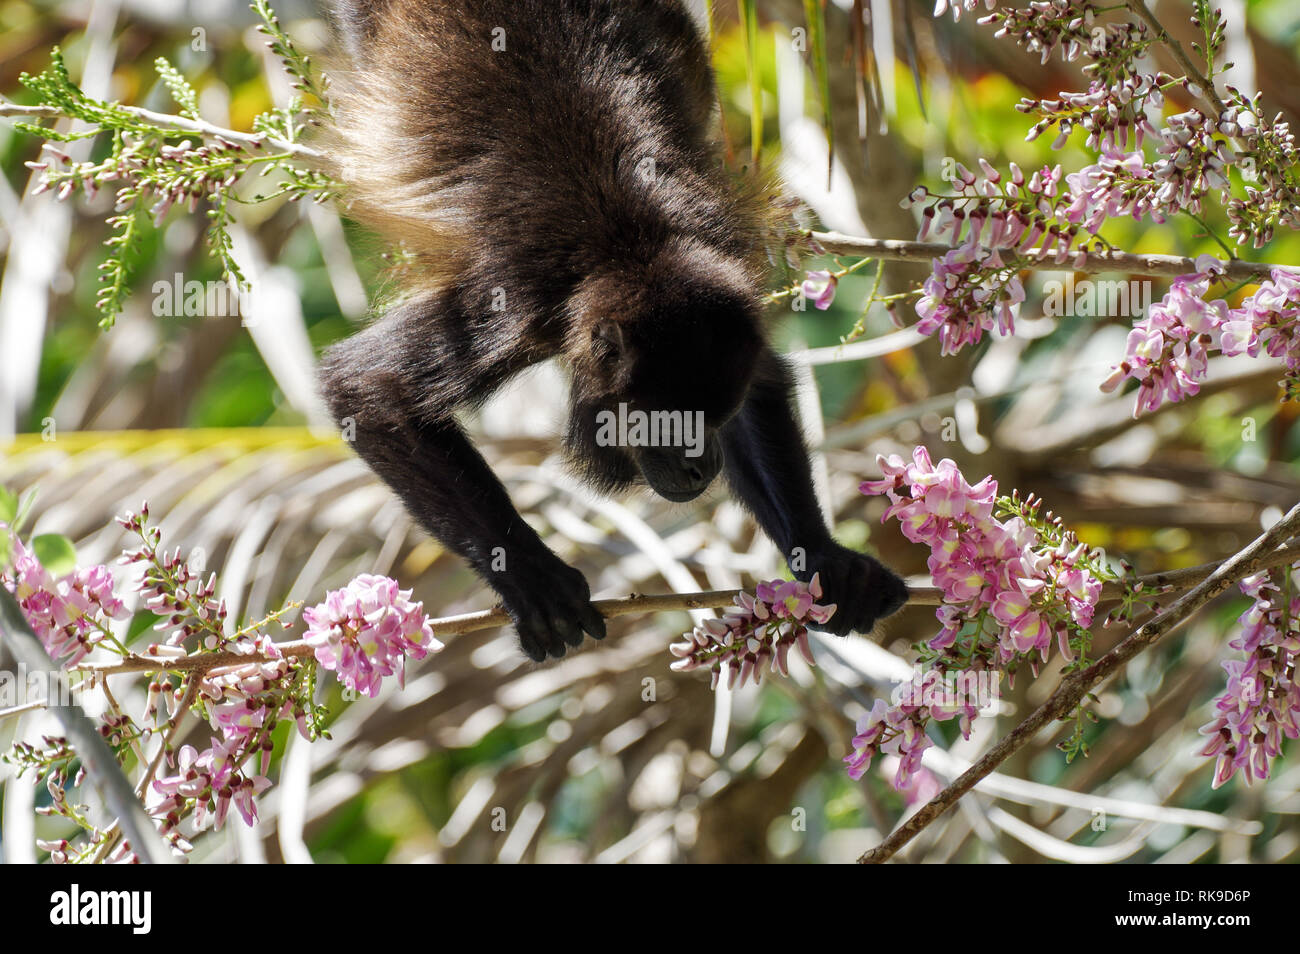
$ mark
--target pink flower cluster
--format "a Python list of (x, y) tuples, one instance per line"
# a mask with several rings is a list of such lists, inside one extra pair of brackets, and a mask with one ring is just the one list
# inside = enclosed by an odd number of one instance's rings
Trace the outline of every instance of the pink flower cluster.
[[(1145, 140), (1158, 138), (1159, 134), (1147, 117), (1149, 109), (1156, 111), (1163, 105), (1164, 97), (1156, 77), (1140, 72), (1112, 78), (1109, 83), (1094, 80), (1084, 92), (1060, 91), (1055, 99), (1024, 98), (1016, 107), (1019, 112), (1040, 114), (1044, 117), (1034, 125), (1026, 138), (1033, 141), (1055, 125), (1059, 131), (1053, 147), (1064, 146), (1076, 125), (1086, 131), (1085, 147), (1108, 154), (1123, 153), (1131, 140), (1140, 151)], [(1098, 35), (1090, 33), (1082, 49), (1105, 55), (1106, 49), (1098, 51), (1094, 45), (1100, 40), (1106, 48), (1121, 48), (1142, 40), (1145, 31), (1135, 24), (1105, 24)], [(1077, 36), (1069, 39), (1064, 51), (1070, 60), (1080, 48)], [(1041, 45), (1045, 56), (1049, 47)], [(1033, 33), (1029, 30), (1022, 37)]]
[(350, 689), (373, 697), (377, 695), (382, 678), (396, 674), (404, 681), (406, 657), (421, 659), (430, 651), (439, 651), (444, 647), (434, 636), (428, 617), (423, 613), (422, 604), (410, 602), (411, 590), (402, 591), (393, 579), (364, 573), (346, 587), (328, 593), (324, 602), (303, 612), (308, 627), (304, 640), (315, 647), (315, 657), (325, 668), (336, 672), (341, 683)]
[[(177, 773), (154, 781), (146, 798), (146, 807), (153, 816), (163, 818), (162, 834), (178, 849), (186, 852), (189, 847), (175, 830), (182, 807), (190, 800), (195, 801), (194, 822), (197, 829), (204, 830), (210, 823), (217, 831), (222, 827), (232, 804), (250, 827), (258, 818), (254, 798), (271, 785), (265, 774), (250, 777), (240, 768), (249, 753), (241, 751), (241, 741), (234, 739), (214, 740), (208, 749), (200, 753), (191, 745), (183, 745), (177, 757)], [(272, 747), (269, 740), (263, 748), (263, 774), (266, 770)]]
[[(1228, 660), (1222, 664), (1228, 676), (1226, 691), (1216, 702), (1217, 717), (1199, 730), (1211, 739), (1199, 754), (1217, 759), (1213, 788), (1219, 788), (1240, 769), (1248, 782), (1269, 777), (1271, 759), (1279, 756), (1283, 738), (1300, 738), (1300, 687), (1296, 675), (1296, 661), (1300, 653), (1300, 596), (1293, 597), (1289, 603), (1267, 571), (1242, 580), (1239, 587), (1254, 602), (1239, 620), (1244, 630), (1228, 645), (1247, 654), (1245, 660)], [(1289, 569), (1296, 584), (1300, 584), (1300, 563)]]
[(881, 753), (896, 755), (899, 759), (893, 783), (895, 788), (905, 792), (913, 788), (921, 766), (924, 751), (932, 745), (925, 731), (929, 720), (944, 722), (957, 717), (963, 737), (969, 737), (972, 721), (980, 711), (974, 699), (964, 697), (947, 704), (942, 671), (933, 667), (903, 686), (893, 704), (883, 699), (876, 699), (871, 711), (859, 717), (851, 744), (853, 751), (845, 759), (849, 777), (857, 781), (864, 775), (872, 760)]
[(1263, 353), (1283, 359), (1287, 375), (1293, 386), (1300, 383), (1300, 272), (1276, 267), (1271, 273), (1271, 279), (1263, 283), (1239, 308), (1231, 310), (1222, 328), (1220, 347), (1225, 355), (1249, 354), (1253, 358)]
[(1025, 8), (1004, 7), (977, 19), (981, 25), (996, 25), (1000, 28), (993, 34), (995, 38), (1009, 37), (1030, 52), (1040, 52), (1040, 62), (1045, 65), (1053, 52), (1060, 49), (1064, 61), (1073, 61), (1082, 52), (1091, 48), (1095, 42), (1093, 8), (1085, 4), (1081, 10), (1074, 0), (1040, 0)]
[(1125, 357), (1101, 386), (1103, 391), (1113, 391), (1124, 379), (1131, 378), (1140, 382), (1133, 416), (1154, 410), (1166, 401), (1176, 402), (1199, 393), (1199, 382), (1205, 378), (1210, 348), (1219, 348), (1224, 323), (1228, 320), (1227, 303), (1221, 300), (1206, 302), (1203, 296), (1210, 286), (1209, 273), (1198, 273), (1176, 277), (1166, 297), (1150, 307), (1146, 317), (1136, 322), (1127, 339)]
[[(1082, 543), (1070, 548), (1045, 543), (1039, 532), (1016, 515), (1000, 521), (994, 514), (998, 485), (990, 476), (971, 486), (950, 459), (934, 464), (926, 447), (916, 447), (909, 463), (896, 455), (877, 458), (884, 477), (861, 484), (863, 494), (886, 494), (891, 502), (883, 518), (897, 517), (904, 537), (930, 547), (928, 566), (935, 583), (943, 592), (943, 602), (936, 614), (942, 628), (927, 646), (943, 653), (923, 678), (932, 681), (941, 678), (946, 667), (963, 664), (956, 647), (959, 634), (968, 633), (973, 641), (969, 664), (1001, 666), (1023, 660), (1035, 667), (1048, 657), (1054, 640), (1066, 660), (1075, 658), (1070, 643), (1071, 629), (1090, 627), (1103, 584), (1087, 566), (1088, 550)], [(876, 753), (887, 752), (901, 757), (895, 785), (905, 786), (929, 743), (923, 729), (930, 719), (960, 718), (964, 734), (977, 710), (971, 701), (953, 707), (932, 704), (925, 694), (912, 692), (892, 706), (879, 703), (859, 723), (848, 764), (854, 777), (860, 777)]]
[(1237, 158), (1224, 141), (1214, 139), (1219, 124), (1197, 108), (1170, 117), (1167, 127), (1160, 132), (1160, 142), (1156, 151), (1162, 157), (1152, 162), (1151, 169), (1158, 187), (1153, 198), (1154, 205), (1170, 214), (1185, 210), (1195, 213), (1201, 212), (1201, 199), (1211, 189), (1217, 189), (1224, 193), (1228, 191), (1227, 167)]
[(1197, 259), (1197, 273), (1177, 277), (1165, 298), (1150, 307), (1148, 315), (1136, 323), (1128, 337), (1125, 357), (1101, 386), (1104, 391), (1111, 391), (1129, 377), (1140, 382), (1133, 416), (1199, 393), (1199, 383), (1205, 378), (1210, 351), (1217, 350), (1228, 356), (1266, 354), (1284, 358), (1289, 380), (1300, 380), (1300, 273), (1279, 268), (1239, 308), (1229, 309), (1225, 300), (1206, 301), (1203, 297), (1223, 266), (1213, 256), (1203, 255)]
[(1136, 221), (1148, 215), (1156, 222), (1164, 222), (1165, 216), (1154, 201), (1153, 174), (1146, 166), (1146, 159), (1142, 152), (1125, 153), (1113, 150), (1104, 153), (1097, 162), (1065, 177), (1073, 200), (1064, 210), (1065, 220), (1079, 225), (1096, 235), (1108, 219), (1130, 214)]
[[(227, 610), (224, 600), (216, 598), (216, 574), (211, 572), (206, 582), (202, 582), (177, 549), (170, 553), (155, 554), (166, 577), (159, 576), (157, 572), (147, 572), (139, 587), (146, 608), (161, 617), (154, 629), (171, 631), (166, 642), (170, 645), (181, 645), (189, 635), (206, 630), (205, 648), (214, 649), (223, 644), (218, 634), (223, 633)], [(126, 554), (129, 563), (137, 560), (134, 554)]]
[[(192, 745), (183, 746), (176, 760), (177, 773), (153, 781), (145, 800), (149, 812), (162, 820), (161, 834), (181, 851), (189, 851), (177, 828), (186, 802), (194, 799), (194, 824), (200, 831), (210, 824), (220, 830), (232, 804), (249, 826), (257, 820), (255, 797), (269, 787), (268, 770), (273, 747), (271, 732), (281, 718), (296, 718), (301, 735), (308, 737), (305, 714), (284, 687), (299, 664), (284, 657), (269, 636), (245, 634), (222, 644), (224, 649), (243, 655), (265, 657), (216, 668), (202, 674), (195, 698), (205, 707), (211, 727), (219, 734), (201, 754)], [(155, 682), (149, 688), (148, 713), (156, 718), (158, 710), (157, 699), (164, 689)], [(169, 715), (173, 717), (185, 694), (179, 690), (167, 695)], [(250, 757), (260, 755), (260, 770), (254, 775), (244, 766)]]
[(753, 595), (743, 592), (736, 596), (736, 608), (730, 610), (720, 619), (707, 619), (691, 633), (685, 634), (684, 641), (670, 646), (670, 652), (680, 658), (670, 667), (678, 672), (707, 667), (711, 670), (711, 688), (716, 690), (722, 670), (726, 666), (728, 689), (752, 681), (758, 685), (765, 669), (788, 676), (788, 655), (791, 647), (796, 645), (810, 666), (814, 663), (807, 635), (807, 622), (825, 623), (836, 610), (835, 604), (821, 605), (814, 601), (822, 596), (819, 576), (815, 574), (809, 583), (777, 580), (758, 584)]
[(932, 745), (924, 730), (928, 717), (918, 709), (891, 705), (886, 699), (876, 699), (870, 712), (859, 717), (851, 744), (853, 752), (844, 759), (849, 777), (855, 780), (861, 779), (876, 756), (882, 753), (899, 756), (899, 763), (894, 779), (895, 788), (907, 788), (920, 768), (924, 751)]
[[(202, 753), (187, 745), (180, 751), (176, 774), (154, 781), (147, 805), (155, 817), (164, 817), (163, 834), (179, 847), (177, 827), (185, 804), (194, 799), (196, 827), (222, 827), (232, 804), (250, 826), (257, 819), (255, 797), (270, 785), (267, 775), (273, 747), (271, 732), (280, 720), (294, 718), (304, 739), (310, 737), (305, 713), (284, 688), (296, 669), (297, 661), (286, 659), (267, 635), (242, 635), (222, 643), (224, 649), (256, 658), (211, 670), (200, 681), (197, 696), (218, 735)], [(374, 697), (384, 676), (403, 675), (406, 656), (420, 658), (441, 648), (421, 607), (391, 578), (362, 574), (344, 588), (328, 593), (324, 602), (303, 612), (308, 628), (305, 638), (320, 665), (335, 672), (346, 687)], [(244, 765), (252, 757), (261, 755), (257, 775)], [(150, 709), (156, 713), (155, 688), (151, 687)]]
[(910, 463), (895, 455), (877, 458), (884, 475), (881, 480), (864, 482), (860, 489), (867, 494), (885, 493), (892, 501), (883, 518), (897, 517), (904, 537), (930, 547), (929, 570), (945, 601), (936, 613), (944, 628), (929, 644), (934, 650), (950, 647), (964, 625), (988, 615), (998, 624), (997, 662), (1004, 663), (1033, 652), (1046, 659), (1054, 637), (1066, 659), (1073, 658), (1068, 642), (1067, 619), (1084, 628), (1090, 627), (1103, 584), (1081, 563), (1088, 550), (1082, 543), (1069, 550), (1044, 546), (1037, 531), (1016, 516), (1001, 521), (993, 515), (998, 483), (988, 476), (972, 487), (949, 458), (933, 464), (926, 447), (918, 446)]
[(33, 552), (13, 535), (13, 567), (11, 576), (0, 578), (18, 601), (28, 621), (52, 658), (57, 661), (64, 657), (62, 665), (66, 668), (81, 662), (104, 637), (108, 620), (125, 618), (130, 614), (113, 592), (113, 579), (107, 567), (100, 565), (78, 569), (57, 579), (40, 563)]
[(931, 276), (926, 279), (916, 309), (919, 319), (915, 329), (926, 335), (939, 334), (943, 355), (955, 354), (965, 346), (978, 342), (986, 331), (996, 330), (1003, 335), (1014, 334), (1014, 310), (1026, 297), (1019, 278), (1013, 273), (1008, 277), (1001, 275), (1004, 264), (997, 249), (979, 246), (979, 226), (973, 224), (970, 241), (933, 261)]

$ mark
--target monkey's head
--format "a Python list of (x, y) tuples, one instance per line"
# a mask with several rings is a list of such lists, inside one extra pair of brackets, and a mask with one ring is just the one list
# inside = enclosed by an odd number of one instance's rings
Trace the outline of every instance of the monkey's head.
[(740, 264), (693, 244), (668, 250), (651, 264), (593, 276), (583, 283), (570, 301), (576, 319), (568, 350), (574, 378), (566, 444), (571, 464), (602, 489), (614, 490), (642, 480), (661, 497), (681, 503), (696, 498), (708, 488), (724, 465), (718, 431), (737, 414), (747, 394), (763, 341), (753, 280)]

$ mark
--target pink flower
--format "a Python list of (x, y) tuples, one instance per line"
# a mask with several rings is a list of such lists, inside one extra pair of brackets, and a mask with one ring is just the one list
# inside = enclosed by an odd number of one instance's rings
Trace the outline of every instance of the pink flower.
[(1065, 177), (1074, 200), (1064, 211), (1067, 222), (1081, 225), (1094, 235), (1108, 219), (1127, 214), (1138, 220), (1153, 210), (1154, 175), (1146, 167), (1146, 159), (1142, 152), (1124, 153), (1113, 149), (1104, 153), (1097, 163)]
[(801, 293), (807, 298), (813, 300), (814, 306), (819, 310), (827, 310), (833, 302), (837, 288), (837, 278), (826, 270), (808, 272), (801, 286)]
[(875, 756), (882, 753), (897, 755), (899, 760), (894, 779), (895, 788), (906, 789), (920, 768), (924, 751), (932, 745), (923, 728), (923, 719), (918, 719), (916, 710), (911, 707), (891, 707), (884, 699), (877, 699), (869, 713), (859, 718), (856, 733), (851, 742), (854, 751), (844, 759), (850, 779), (858, 780), (863, 776)]
[[(1300, 738), (1300, 685), (1296, 680), (1295, 661), (1300, 651), (1300, 632), (1294, 623), (1300, 613), (1300, 595), (1287, 602), (1267, 571), (1239, 581), (1241, 590), (1254, 601), (1239, 619), (1243, 629), (1228, 645), (1247, 654), (1246, 660), (1227, 660), (1222, 665), (1228, 677), (1225, 693), (1215, 701), (1217, 717), (1199, 730), (1210, 739), (1199, 754), (1216, 759), (1213, 787), (1218, 788), (1240, 770), (1248, 782), (1269, 777), (1271, 760), (1280, 754), (1283, 738)], [(1300, 572), (1300, 563), (1283, 572)]]
[(146, 797), (146, 809), (155, 817), (163, 818), (164, 835), (174, 828), (176, 818), (188, 803), (194, 802), (196, 827), (203, 830), (210, 824), (219, 831), (222, 827), (232, 804), (250, 827), (258, 820), (254, 797), (269, 788), (269, 779), (262, 775), (252, 776), (243, 773), (235, 762), (242, 760), (235, 751), (237, 743), (215, 741), (209, 749), (200, 754), (190, 745), (183, 746), (177, 757), (177, 774), (154, 780)]
[(304, 640), (315, 647), (315, 658), (326, 668), (336, 672), (344, 686), (373, 697), (377, 695), (382, 678), (396, 674), (403, 680), (406, 656), (421, 659), (429, 652), (442, 650), (442, 644), (434, 636), (431, 624), (420, 603), (411, 603), (409, 590), (402, 591), (393, 579), (364, 573), (342, 589), (329, 592), (324, 602), (303, 612), (308, 627)]
[(1248, 354), (1253, 357), (1261, 353), (1283, 358), (1290, 389), (1294, 392), (1300, 388), (1300, 273), (1287, 269), (1277, 268), (1272, 271), (1270, 280), (1265, 282), (1238, 308), (1230, 311), (1223, 325), (1220, 343), (1223, 353), (1229, 355)]
[(1204, 301), (1210, 277), (1222, 270), (1218, 262), (1208, 255), (1197, 258), (1198, 272), (1178, 277), (1162, 302), (1152, 306), (1147, 317), (1137, 323), (1128, 338), (1125, 357), (1101, 386), (1104, 391), (1111, 391), (1127, 378), (1138, 380), (1142, 385), (1138, 390), (1134, 416), (1196, 394), (1206, 372), (1209, 353), (1216, 349), (1228, 356), (1266, 354), (1284, 359), (1289, 390), (1300, 392), (1300, 274), (1280, 267), (1238, 308), (1229, 310), (1225, 301)]
[(53, 659), (60, 660), (65, 668), (76, 665), (104, 639), (108, 621), (125, 619), (130, 615), (113, 590), (114, 583), (110, 571), (103, 565), (81, 568), (56, 579), (40, 564), (35, 555), (14, 535), (13, 540), (13, 570), (10, 576), (0, 575), (0, 580), (13, 592), (30, 624)]

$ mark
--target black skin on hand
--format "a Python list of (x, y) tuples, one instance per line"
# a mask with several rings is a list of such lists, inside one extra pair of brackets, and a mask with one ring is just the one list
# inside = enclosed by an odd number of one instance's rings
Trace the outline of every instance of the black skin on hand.
[[(838, 604), (829, 632), (866, 631), (907, 599), (901, 580), (878, 561), (833, 542), (814, 496), (808, 458), (793, 410), (790, 372), (767, 343), (761, 321), (767, 190), (724, 173), (710, 136), (715, 95), (707, 51), (681, 2), (662, 0), (336, 0), (332, 19), (350, 65), (331, 77), (336, 120), (321, 145), (336, 160), (353, 216), (406, 247), (413, 264), (400, 273), (399, 292), (370, 327), (325, 352), (320, 383), (333, 414), (359, 453), (428, 532), (469, 563), (500, 596), (528, 656), (540, 662), (606, 633), (584, 577), (547, 549), (456, 420), (533, 363), (557, 357), (572, 377), (565, 452), (577, 473), (603, 493), (645, 485), (669, 501), (693, 500), (721, 475), (806, 582), (819, 572), (825, 601)], [(598, 436), (598, 415), (620, 407), (702, 418), (705, 430), (692, 447), (611, 447)]]

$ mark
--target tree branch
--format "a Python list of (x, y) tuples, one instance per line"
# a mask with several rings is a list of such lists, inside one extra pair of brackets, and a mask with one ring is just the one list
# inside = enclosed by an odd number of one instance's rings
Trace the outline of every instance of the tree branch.
[(1300, 533), (1300, 504), (1297, 504), (1275, 525), (1246, 548), (1227, 561), (1169, 607), (1142, 625), (1093, 665), (1066, 678), (1046, 702), (999, 742), (975, 764), (889, 835), (880, 845), (864, 853), (858, 860), (863, 864), (881, 863), (893, 856), (917, 834), (938, 818), (999, 765), (1025, 745), (1046, 725), (1069, 714), (1091, 690), (1135, 656), (1175, 629), (1195, 612), (1237, 580), (1259, 571), (1273, 558), (1278, 544)]
[[(204, 674), (217, 669), (271, 660), (266, 655), (220, 652), (177, 657), (161, 657), (132, 654), (114, 662), (79, 665), (72, 670), (104, 676), (137, 672), (192, 672)], [(593, 605), (606, 618), (665, 611), (725, 608), (733, 603), (740, 590), (723, 590), (680, 594), (636, 595), (624, 598), (593, 601)], [(436, 637), (441, 638), (510, 624), (510, 617), (502, 607), (430, 620)], [(1162, 589), (1184, 589), (1208, 579), (1219, 567), (1219, 563), (1210, 564), (1136, 577), (1151, 592)], [(942, 592), (935, 586), (909, 585), (909, 606), (938, 606), (942, 604)], [(1259, 567), (1264, 568), (1300, 561), (1300, 543), (1262, 556)], [(309, 657), (315, 649), (302, 639), (275, 644), (282, 656)], [(1123, 584), (1111, 583), (1103, 588), (1102, 601), (1114, 601), (1123, 594)]]
[[(1092, 273), (1119, 272), (1160, 277), (1175, 277), (1197, 271), (1195, 259), (1183, 256), (1104, 251), (1088, 251), (1081, 262), (1076, 261), (1073, 253), (1065, 263), (1057, 264), (1054, 256), (1013, 256), (1003, 253), (1003, 259), (1010, 268)], [(830, 253), (908, 262), (926, 261), (943, 256), (955, 247), (944, 243), (862, 238), (834, 232), (812, 232), (811, 236)], [(1277, 265), (1233, 259), (1217, 261), (1227, 278), (1237, 282), (1266, 279)]]
[[(210, 139), (219, 138), (238, 143), (252, 149), (272, 148), (288, 154), (305, 165), (315, 168), (325, 168), (328, 164), (326, 154), (306, 145), (260, 134), (235, 131), (197, 120), (177, 115), (160, 113), (139, 107), (115, 105), (115, 108), (123, 110), (141, 121), (161, 129), (188, 132)], [(72, 118), (56, 107), (19, 105), (0, 98), (0, 116), (30, 119), (53, 118)]]

